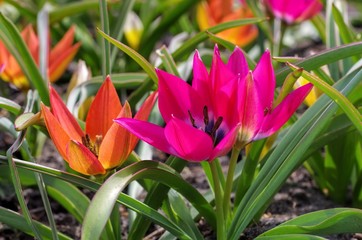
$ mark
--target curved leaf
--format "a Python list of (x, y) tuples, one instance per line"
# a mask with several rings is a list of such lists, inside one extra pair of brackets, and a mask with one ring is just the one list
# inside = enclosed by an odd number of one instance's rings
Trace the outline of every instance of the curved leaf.
[(260, 235), (261, 236), (267, 236), (287, 234), (307, 234), (324, 235), (346, 233), (362, 233), (362, 210), (358, 209), (346, 208), (333, 208), (335, 209), (330, 209), (318, 211), (302, 215), (291, 220), (287, 221), (272, 229)]
[(21, 106), (15, 102), (12, 101), (6, 98), (2, 97), (0, 97), (0, 108), (3, 108), (12, 113), (15, 115), (17, 115), (21, 113)]
[[(103, 184), (94, 197), (87, 212), (84, 222), (82, 239), (98, 238), (104, 226), (110, 215), (111, 211), (118, 196), (122, 191), (131, 181), (142, 178), (147, 178), (155, 180), (167, 185), (177, 191), (182, 195), (204, 216), (207, 221), (214, 222), (216, 221), (214, 211), (210, 204), (205, 200), (199, 192), (188, 183), (181, 178), (175, 170), (164, 164), (152, 161), (143, 161), (131, 165), (121, 170), (114, 174)], [(172, 232), (176, 236), (182, 239), (189, 239), (190, 237), (181, 229), (177, 225), (171, 224), (174, 226), (169, 226), (168, 231)], [(100, 213), (99, 209), (103, 209)]]

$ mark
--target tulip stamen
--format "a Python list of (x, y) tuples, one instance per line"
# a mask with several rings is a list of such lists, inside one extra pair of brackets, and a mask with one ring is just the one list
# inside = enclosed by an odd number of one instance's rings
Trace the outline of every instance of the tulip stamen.
[(206, 105), (205, 105), (203, 109), (204, 123), (206, 127), (209, 123), (209, 120), (208, 109)]
[(191, 123), (193, 127), (197, 128), (197, 126), (195, 124), (195, 119), (193, 118), (191, 113), (189, 109), (188, 112)]
[(92, 142), (88, 134), (85, 134), (82, 138), (82, 144), (88, 148), (97, 158), (99, 153), (99, 148), (102, 141), (102, 135), (97, 135), (96, 138), (95, 143), (92, 143)]
[(268, 107), (264, 109), (264, 116), (266, 116), (266, 115), (271, 113), (272, 110), (271, 107)]
[(220, 115), (217, 119), (217, 120), (212, 129), (210, 135), (213, 139), (215, 138), (215, 134), (218, 129), (220, 126), (223, 120), (223, 117), (221, 116)]

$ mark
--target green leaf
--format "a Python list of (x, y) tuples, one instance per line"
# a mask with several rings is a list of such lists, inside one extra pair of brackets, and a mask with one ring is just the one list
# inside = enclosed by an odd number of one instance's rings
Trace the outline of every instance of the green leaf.
[(113, 44), (129, 56), (139, 64), (142, 68), (156, 84), (158, 83), (158, 79), (153, 66), (141, 55), (131, 48), (124, 44), (109, 36), (101, 30), (97, 29), (100, 34), (107, 40), (111, 43)]
[[(303, 59), (303, 60), (295, 62), (294, 65), (301, 67), (306, 70), (309, 71), (319, 68), (327, 64), (329, 64), (345, 58), (353, 56), (362, 53), (362, 42), (353, 43), (330, 49), (328, 49), (319, 53)], [(281, 85), (286, 77), (292, 70), (287, 67), (283, 67), (275, 72), (276, 77), (278, 85)]]
[(327, 240), (327, 239), (322, 237), (310, 235), (304, 234), (284, 234), (282, 235), (264, 236), (259, 236), (255, 239), (258, 240), (276, 240), (283, 239), (290, 240), (288, 239), (297, 240)]
[[(267, 160), (261, 169), (259, 173), (246, 193), (236, 210), (228, 232), (228, 239), (232, 240), (237, 239), (243, 231), (258, 213), (264, 208), (267, 203), (281, 186), (294, 169), (301, 164), (302, 158), (306, 151), (313, 141), (326, 126), (337, 109), (337, 105), (331, 100), (327, 96), (323, 95), (308, 109), (298, 121), (296, 121), (276, 147)], [(362, 69), (356, 74), (354, 73), (347, 76), (336, 84), (335, 88), (345, 95), (349, 94), (357, 84), (359, 84), (362, 78)]]
[[(4, 223), (13, 228), (17, 229), (34, 237), (37, 237), (33, 233), (31, 229), (27, 224), (23, 216), (15, 212), (0, 206), (0, 223)], [(50, 240), (53, 239), (51, 229), (43, 224), (38, 222), (32, 219), (32, 223), (35, 225), (42, 237), (38, 239), (46, 239)], [(60, 240), (71, 240), (73, 239), (63, 234), (58, 232), (57, 235)]]
[[(96, 192), (99, 188), (100, 184), (85, 178), (65, 172), (54, 169), (30, 162), (17, 159), (13, 159), (16, 166), (33, 172), (38, 172), (42, 174), (45, 174), (51, 177), (61, 179), (74, 184), (78, 186), (86, 188)], [(121, 193), (117, 201), (132, 210), (139, 214), (143, 215), (158, 224), (162, 226), (167, 230), (171, 229), (167, 226), (172, 226), (172, 223), (167, 220), (162, 214), (139, 201), (130, 197), (125, 194)], [(0, 155), (0, 164), (8, 164), (6, 156)], [(165, 226), (164, 224), (168, 224)]]
[[(110, 56), (110, 42), (103, 38), (102, 43), (102, 72), (104, 79), (111, 73)], [(107, 1), (105, 0), (100, 0), (99, 3), (99, 7), (101, 22), (101, 29), (104, 34), (109, 35), (109, 23), (107, 5)]]
[[(350, 119), (360, 133), (362, 133), (362, 116), (359, 112), (347, 98), (338, 91), (322, 80), (315, 76), (303, 70), (302, 75), (303, 77), (314, 85), (322, 91), (337, 103)], [(287, 64), (294, 70), (301, 69), (291, 64)]]
[(19, 32), (11, 21), (0, 12), (0, 39), (4, 44), (9, 51), (15, 58), (28, 80), (38, 91), (40, 97), (44, 104), (49, 105), (49, 96), (48, 89), (44, 80), (43, 80), (36, 64), (21, 36)]
[(263, 236), (268, 236), (284, 234), (307, 234), (324, 235), (346, 233), (362, 233), (362, 210), (358, 209), (346, 208), (336, 208), (330, 209), (317, 211), (303, 215), (283, 223), (276, 227), (260, 235)]
[(15, 115), (17, 115), (21, 113), (21, 106), (15, 102), (3, 97), (0, 97), (0, 108), (3, 108), (12, 113)]
[[(175, 170), (164, 164), (152, 161), (143, 161), (131, 165), (119, 171), (111, 176), (102, 186), (95, 195), (87, 212), (84, 222), (82, 239), (98, 238), (106, 222), (110, 215), (111, 211), (118, 196), (127, 185), (134, 180), (141, 178), (149, 178), (160, 182), (169, 186), (181, 194), (204, 216), (206, 220), (212, 224), (216, 221), (214, 212), (211, 206), (202, 196), (199, 192), (188, 183), (181, 178)], [(191, 239), (181, 228), (169, 221), (162, 221), (162, 226), (167, 228), (167, 230), (171, 232), (181, 239)], [(101, 213), (98, 209), (102, 209)]]

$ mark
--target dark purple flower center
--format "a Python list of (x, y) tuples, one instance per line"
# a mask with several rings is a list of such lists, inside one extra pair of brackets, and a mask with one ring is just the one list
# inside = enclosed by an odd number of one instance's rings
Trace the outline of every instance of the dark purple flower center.
[(223, 138), (225, 134), (223, 130), (219, 128), (223, 121), (223, 117), (219, 116), (216, 120), (212, 119), (209, 118), (209, 114), (207, 106), (204, 106), (203, 111), (203, 120), (204, 126), (197, 126), (196, 123), (195, 119), (194, 119), (190, 110), (188, 110), (190, 121), (193, 127), (203, 130), (206, 133), (213, 139), (214, 145), (214, 146), (218, 144)]

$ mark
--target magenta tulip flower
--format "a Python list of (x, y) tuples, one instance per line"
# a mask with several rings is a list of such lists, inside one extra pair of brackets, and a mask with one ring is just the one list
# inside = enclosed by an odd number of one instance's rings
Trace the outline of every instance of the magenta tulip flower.
[(120, 118), (115, 121), (146, 142), (163, 151), (190, 161), (212, 160), (217, 157), (226, 154), (234, 145), (237, 138), (239, 143), (247, 143), (253, 140), (269, 136), (279, 129), (289, 118), (300, 104), (311, 88), (311, 83), (299, 88), (293, 92), (277, 107), (273, 109), (273, 97), (275, 86), (275, 79), (269, 51), (265, 53), (254, 71), (250, 72), (242, 51), (237, 47), (226, 65), (222, 61), (216, 45), (210, 73), (209, 74), (197, 51), (194, 56), (192, 85), (188, 85), (184, 80), (161, 70), (157, 70), (159, 81), (159, 109), (166, 124), (165, 128), (143, 121), (125, 118)]
[(238, 114), (241, 127), (238, 135), (237, 146), (243, 147), (250, 142), (256, 140), (268, 137), (276, 132), (286, 123), (303, 101), (313, 87), (310, 83), (298, 88), (287, 95), (281, 103), (276, 106), (273, 103), (276, 82), (270, 54), (268, 50), (263, 54), (259, 62), (253, 71), (249, 71), (246, 64), (240, 64), (246, 62), (244, 55), (239, 48), (236, 48), (230, 58), (228, 64), (233, 70), (234, 74), (239, 74), (238, 93)]
[(322, 10), (323, 6), (320, 0), (302, 0), (298, 1), (288, 0), (265, 0), (266, 4), (274, 15), (274, 16), (283, 20), (287, 23), (290, 24), (303, 21), (311, 18)]

